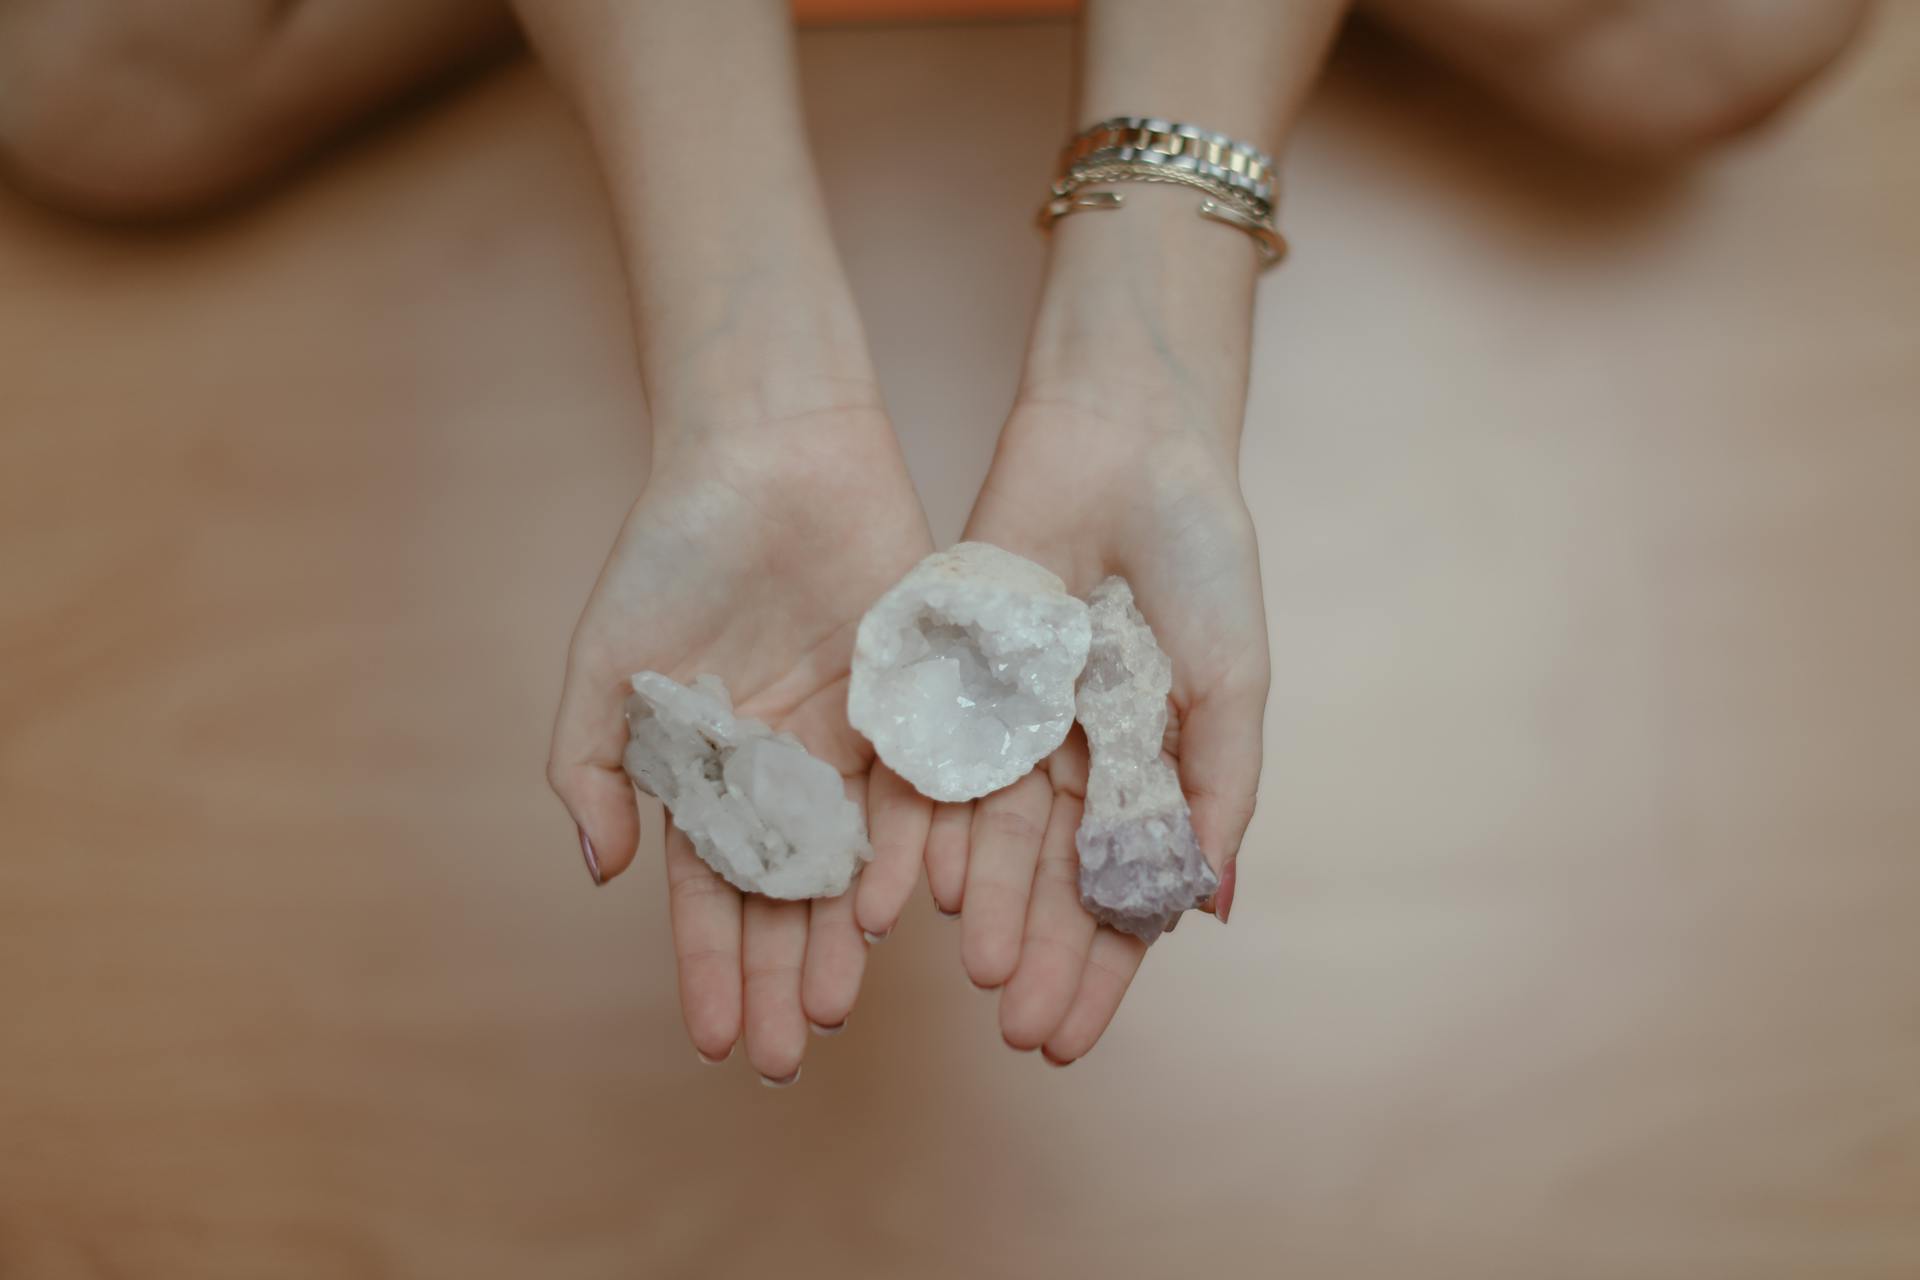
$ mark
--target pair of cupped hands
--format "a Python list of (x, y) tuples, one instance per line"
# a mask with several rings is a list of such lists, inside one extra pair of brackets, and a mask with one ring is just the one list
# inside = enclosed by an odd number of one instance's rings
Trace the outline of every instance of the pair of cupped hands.
[[(574, 819), (596, 884), (625, 872), (640, 843), (636, 798), (621, 767), (627, 675), (652, 668), (684, 682), (703, 672), (721, 676), (742, 712), (790, 733), (839, 770), (867, 819), (874, 856), (846, 895), (806, 903), (743, 895), (710, 870), (669, 822), (664, 849), (685, 1027), (702, 1059), (720, 1062), (742, 1041), (751, 1065), (773, 1086), (797, 1080), (811, 1032), (830, 1035), (848, 1023), (873, 945), (892, 933), (923, 867), (937, 909), (958, 919), (961, 963), (973, 986), (998, 991), (999, 1029), (1007, 1045), (1064, 1066), (1089, 1052), (1108, 1027), (1146, 952), (1144, 943), (1096, 923), (1079, 902), (1075, 838), (1085, 791), (1088, 753), (1079, 731), (1023, 780), (970, 804), (935, 804), (887, 769), (846, 717), (850, 661), (859, 618), (934, 545), (892, 429), (877, 396), (795, 417), (710, 430), (659, 456), (600, 576), (573, 638), (548, 776)], [(1055, 571), (1079, 595), (1111, 573), (1124, 575), (1174, 667), (1166, 751), (1181, 778), (1202, 850), (1223, 880), (1211, 910), (1226, 921), (1236, 885), (1235, 857), (1252, 813), (1260, 765), (1268, 649), (1253, 528), (1240, 490), (1233, 446), (1179, 424), (1058, 400), (1026, 399), (1012, 412), (963, 535), (1025, 555)]]

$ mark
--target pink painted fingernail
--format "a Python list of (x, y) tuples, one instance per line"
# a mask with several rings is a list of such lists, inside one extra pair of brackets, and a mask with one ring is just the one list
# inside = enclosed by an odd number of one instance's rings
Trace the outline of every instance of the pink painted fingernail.
[(1225, 924), (1229, 922), (1229, 916), (1237, 884), (1237, 858), (1229, 861), (1221, 876), (1221, 881), (1215, 896), (1215, 914), (1220, 923)]
[(604, 881), (598, 861), (590, 839), (584, 829), (577, 824), (580, 845), (588, 871), (595, 886), (603, 885)]

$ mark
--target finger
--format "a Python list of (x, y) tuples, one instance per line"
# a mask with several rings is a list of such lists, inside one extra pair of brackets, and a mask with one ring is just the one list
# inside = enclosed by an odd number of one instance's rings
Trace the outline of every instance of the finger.
[(1052, 804), (1052, 787), (1044, 775), (1034, 771), (1008, 787), (974, 802), (962, 911), (962, 962), (972, 983), (983, 988), (998, 987), (1009, 979), (1017, 966), (1034, 872)]
[(766, 1083), (778, 1086), (793, 1083), (798, 1077), (808, 1034), (801, 996), (802, 965), (807, 944), (809, 910), (806, 902), (772, 900), (758, 895), (747, 895), (743, 914), (744, 1036), (748, 1059)]
[(860, 929), (873, 941), (892, 931), (918, 877), (932, 819), (932, 803), (884, 765), (876, 762), (870, 776), (867, 791), (868, 827), (875, 858), (861, 873), (855, 892), (855, 913)]
[(927, 837), (925, 860), (930, 892), (938, 909), (948, 916), (958, 915), (963, 905), (974, 805), (969, 802), (956, 804), (934, 804)]
[(843, 1027), (858, 995), (866, 964), (867, 946), (855, 918), (853, 891), (834, 898), (813, 900), (810, 904), (808, 931), (802, 974), (801, 999), (806, 1020), (816, 1033), (829, 1034)]
[(1089, 948), (1086, 965), (1072, 1003), (1062, 1023), (1047, 1040), (1041, 1050), (1048, 1061), (1056, 1065), (1070, 1064), (1091, 1050), (1108, 1027), (1138, 969), (1147, 947), (1137, 939), (1104, 927), (1097, 930)]
[(1179, 773), (1190, 807), (1195, 834), (1206, 861), (1224, 880), (1217, 897), (1216, 910), (1225, 919), (1224, 906), (1230, 906), (1232, 878), (1228, 868), (1237, 855), (1254, 811), (1261, 768), (1263, 714), (1266, 695), (1265, 673), (1242, 688), (1216, 690), (1194, 703), (1182, 719), (1179, 732)]
[(1076, 723), (1062, 744), (1045, 762), (1045, 769), (1056, 794), (1065, 793), (1083, 800), (1086, 794), (1090, 761), (1088, 745), (1082, 727)]
[(596, 885), (624, 870), (632, 861), (638, 846), (638, 822), (634, 793), (621, 765), (627, 737), (624, 709), (628, 673), (618, 671), (593, 641), (575, 636), (550, 747), (546, 776), (578, 828), (580, 848)]
[(742, 1014), (741, 972), (742, 896), (699, 859), (686, 835), (669, 824), (665, 842), (665, 858), (669, 889), (669, 910), (677, 964), (682, 1013), (689, 1035), (702, 1058), (717, 1062), (729, 1056), (740, 1034)]
[(1040, 850), (1018, 966), (1001, 995), (999, 1010), (1001, 1034), (1010, 1046), (1023, 1051), (1039, 1048), (1060, 1026), (1074, 999), (1095, 933), (1095, 921), (1081, 905), (1078, 884), (1079, 865), (1074, 839), (1081, 813), (1081, 801), (1070, 795), (1056, 794)]

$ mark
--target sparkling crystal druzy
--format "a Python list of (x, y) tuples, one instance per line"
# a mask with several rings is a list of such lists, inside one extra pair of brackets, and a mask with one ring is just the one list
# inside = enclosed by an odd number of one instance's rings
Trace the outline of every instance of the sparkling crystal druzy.
[(989, 544), (967, 542), (928, 557), (878, 600), (862, 619), (857, 634), (848, 699), (849, 722), (872, 741), (882, 761), (921, 792), (939, 801), (961, 801), (989, 794), (1016, 781), (1062, 743), (1074, 719), (1074, 684), (1086, 659), (1091, 628), (1086, 605), (1066, 593), (1062, 580), (1038, 564)]
[(1089, 595), (1092, 635), (1090, 652), (1077, 687), (1077, 714), (1089, 743), (1090, 765), (1086, 802), (1077, 835), (1082, 903), (1101, 921), (1151, 943), (1184, 912), (1206, 900), (1217, 889), (1218, 879), (1201, 855), (1177, 774), (1162, 753), (1173, 664), (1156, 642), (1124, 579), (1110, 576)]
[(704, 674), (688, 687), (654, 671), (634, 674), (626, 710), (630, 734), (623, 765), (638, 788), (661, 799), (702, 860), (737, 888), (775, 898), (796, 899), (836, 896), (846, 891), (862, 864), (872, 856), (861, 811), (846, 795), (839, 773), (787, 734), (774, 732), (758, 720), (735, 715), (726, 687), (718, 678)]

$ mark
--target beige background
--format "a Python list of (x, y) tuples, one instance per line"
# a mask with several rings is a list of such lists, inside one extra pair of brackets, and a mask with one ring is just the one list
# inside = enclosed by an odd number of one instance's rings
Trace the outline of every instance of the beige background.
[[(1580, 166), (1388, 48), (1349, 45), (1298, 141), (1285, 216), (1297, 254), (1264, 288), (1245, 473), (1262, 534), (1275, 653), (1267, 780), (1231, 929), (1196, 923), (1157, 949), (1105, 1044), (1065, 1072), (1007, 1051), (923, 893), (882, 948), (847, 1035), (816, 1043), (800, 1088), (768, 1093), (741, 1062), (702, 1068), (680, 1034), (658, 877), (592, 892), (540, 768), (568, 630), (640, 474), (639, 404), (610, 238), (581, 144), (534, 70), (522, 64), (352, 149), (254, 209), (178, 233), (104, 234), (0, 199), (0, 1277), (687, 1276), (1915, 1277), (1920, 1267), (1920, 6), (1892, 3), (1860, 57), (1767, 136), (1662, 182)], [(1042, 248), (1027, 222), (1064, 114), (1068, 33), (1042, 26), (809, 35), (809, 102), (840, 232), (913, 464), (941, 536), (955, 532), (1008, 397)], [(926, 122), (955, 109), (1032, 131), (1027, 155), (963, 149), (936, 173), (899, 161)]]

